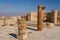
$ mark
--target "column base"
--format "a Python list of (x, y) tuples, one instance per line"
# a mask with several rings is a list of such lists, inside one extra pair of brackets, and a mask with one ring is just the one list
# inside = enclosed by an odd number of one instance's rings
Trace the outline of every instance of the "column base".
[(36, 30), (41, 31), (45, 28), (44, 27), (40, 27)]
[(18, 40), (22, 40), (27, 39), (28, 36), (26, 35), (21, 35), (19, 36), (20, 35), (17, 36)]

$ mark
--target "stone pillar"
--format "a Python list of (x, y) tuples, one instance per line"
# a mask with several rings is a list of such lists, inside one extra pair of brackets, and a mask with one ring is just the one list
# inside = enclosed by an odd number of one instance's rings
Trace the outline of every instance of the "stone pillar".
[(57, 23), (57, 11), (56, 10), (52, 10), (51, 17), (51, 22), (53, 23)]
[(55, 14), (54, 19), (54, 23), (57, 23), (57, 11), (55, 9), (55, 13), (54, 16)]
[(17, 18), (16, 23), (18, 23), (18, 15)]
[(26, 24), (25, 21), (24, 17), (20, 17), (22, 18), (18, 20), (18, 38), (19, 40), (23, 40), (27, 38), (26, 32), (25, 29)]
[(43, 28), (43, 10), (46, 8), (43, 6), (38, 6), (38, 13), (37, 24), (37, 30), (42, 30)]
[(7, 26), (8, 24), (8, 23), (7, 19), (4, 19), (4, 26)]

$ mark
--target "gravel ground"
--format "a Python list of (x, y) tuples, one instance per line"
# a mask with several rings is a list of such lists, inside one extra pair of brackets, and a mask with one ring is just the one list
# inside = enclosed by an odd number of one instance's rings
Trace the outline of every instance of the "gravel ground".
[[(44, 30), (40, 31), (33, 31), (35, 30), (31, 31), (33, 33), (29, 34), (28, 39), (29, 40), (60, 40), (60, 27), (53, 27), (51, 28), (44, 28)], [(35, 29), (36, 29), (36, 28), (35, 27)]]
[[(59, 26), (55, 26), (51, 28), (44, 28), (44, 30), (40, 31), (36, 31), (36, 27), (34, 27), (26, 26), (27, 36), (28, 36), (26, 40), (60, 40), (60, 27)], [(16, 38), (15, 37), (18, 32), (18, 28), (17, 25), (11, 26), (6, 26), (4, 27), (0, 25), (0, 40), (19, 40)], [(12, 36), (13, 33), (15, 36)]]

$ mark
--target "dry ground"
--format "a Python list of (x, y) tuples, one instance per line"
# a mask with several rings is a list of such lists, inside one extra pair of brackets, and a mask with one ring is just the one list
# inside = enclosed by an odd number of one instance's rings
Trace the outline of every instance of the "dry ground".
[[(36, 31), (36, 27), (26, 26), (26, 29), (28, 38), (25, 40), (60, 40), (60, 26), (55, 26), (51, 28), (44, 28), (44, 30), (40, 31)], [(0, 25), (0, 40), (18, 40), (16, 37), (18, 33), (18, 25), (17, 24), (13, 26), (4, 26)]]

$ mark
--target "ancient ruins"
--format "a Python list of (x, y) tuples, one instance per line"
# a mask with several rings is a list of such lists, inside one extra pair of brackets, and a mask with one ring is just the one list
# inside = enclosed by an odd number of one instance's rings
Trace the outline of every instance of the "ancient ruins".
[[(0, 20), (2, 22), (2, 24), (4, 27), (8, 27), (10, 25), (11, 26), (12, 25), (12, 26), (18, 24), (17, 28), (18, 28), (18, 34), (17, 34), (17, 39), (22, 40), (25, 39), (28, 37), (26, 33), (26, 26), (27, 26), (27, 24), (31, 25), (29, 23), (32, 23), (33, 25), (36, 25), (36, 27), (37, 29), (36, 29), (37, 31), (42, 31), (46, 25), (46, 27), (49, 27), (49, 28), (52, 27), (52, 25), (55, 25), (55, 24), (60, 24), (60, 12), (56, 10), (51, 10), (51, 12), (44, 12), (45, 7), (40, 5), (37, 8), (38, 9), (37, 12), (30, 12), (24, 16), (8, 16), (8, 17), (2, 16), (0, 17)], [(46, 24), (44, 25), (45, 22)], [(35, 24), (33, 22), (35, 22)], [(29, 23), (26, 22), (29, 22)], [(31, 29), (31, 30), (33, 30)], [(12, 23), (11, 23), (12, 22)], [(26, 23), (27, 23), (27, 24)], [(30, 28), (29, 28), (30, 29)]]
[[(43, 17), (44, 18), (43, 21), (55, 23), (60, 23), (59, 19), (60, 21), (60, 12), (56, 10), (51, 10), (51, 12), (44, 12)], [(37, 21), (37, 12), (32, 12), (28, 14), (30, 16), (26, 16), (30, 18), (28, 18), (29, 20), (27, 21), (31, 20), (29, 21)]]

